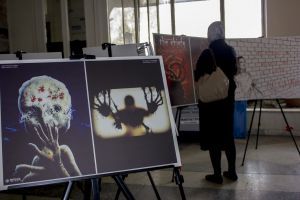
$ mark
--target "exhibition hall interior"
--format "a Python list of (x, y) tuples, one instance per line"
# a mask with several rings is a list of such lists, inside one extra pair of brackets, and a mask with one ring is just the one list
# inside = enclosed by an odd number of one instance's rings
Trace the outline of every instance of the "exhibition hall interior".
[[(300, 49), (300, 0), (93, 0), (0, 0), (0, 200), (83, 200), (138, 199), (196, 200), (200, 199), (215, 200), (300, 200)], [(232, 167), (227, 159), (228, 152), (221, 151), (221, 176), (216, 179), (215, 159), (210, 160), (216, 146), (204, 148), (205, 132), (222, 129), (218, 120), (222, 119), (223, 107), (216, 102), (205, 103), (202, 99), (196, 70), (204, 53), (214, 48), (208, 34), (208, 27), (217, 20), (223, 24), (225, 41), (233, 50), (236, 72), (231, 80), (237, 86), (232, 97), (232, 133), (236, 151), (234, 175), (230, 174)], [(215, 52), (212, 56), (217, 59), (219, 55)]]

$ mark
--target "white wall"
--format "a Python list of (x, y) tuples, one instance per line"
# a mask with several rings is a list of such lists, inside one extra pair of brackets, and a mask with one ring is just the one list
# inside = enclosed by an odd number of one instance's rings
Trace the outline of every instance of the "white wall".
[[(261, 116), (260, 125), (259, 130), (261, 135), (277, 135), (290, 136), (288, 129), (280, 109), (262, 109)], [(300, 114), (299, 109), (294, 109), (290, 108), (288, 109), (284, 109), (284, 113), (290, 127), (291, 127), (293, 135), (296, 136), (300, 136), (300, 127), (299, 120)], [(252, 126), (252, 134), (256, 134), (258, 129), (259, 109), (259, 104), (258, 102)], [(253, 108), (251, 109), (247, 109), (247, 132), (249, 128), (250, 127), (250, 123), (253, 112)]]
[(18, 50), (22, 50), (28, 52), (46, 52), (46, 41), (45, 18), (44, 12), (45, 6), (44, 7), (45, 0), (7, 0), (7, 17), (9, 34), (10, 50), (11, 53)]
[(266, 0), (266, 7), (267, 33), (267, 37), (282, 36), (299, 36), (300, 34), (300, 24), (299, 26), (300, 13), (299, 8), (300, 10), (300, 1), (298, 0)]

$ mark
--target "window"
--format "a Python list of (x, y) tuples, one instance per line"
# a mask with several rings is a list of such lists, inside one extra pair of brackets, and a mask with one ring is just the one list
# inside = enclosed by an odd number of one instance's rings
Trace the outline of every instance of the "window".
[(128, 1), (124, 1), (123, 8), (124, 6), (124, 43), (127, 44), (131, 44), (136, 42), (135, 21), (134, 3), (133, 0), (126, 0)]
[[(184, 35), (200, 37), (207, 37), (207, 28), (212, 22), (221, 20), (221, 9), (224, 14), (225, 22), (226, 38), (253, 38), (262, 36), (262, 0), (173, 0), (108, 0), (108, 6), (110, 33), (110, 39), (112, 43), (119, 44), (125, 44), (147, 42), (152, 42), (153, 38), (151, 34), (155, 33), (168, 34)], [(172, 33), (172, 21), (175, 29)], [(174, 14), (172, 8), (172, 3), (174, 3)], [(172, 15), (175, 18), (172, 20)]]
[(122, 10), (121, 0), (116, 0), (118, 1), (108, 1), (108, 15), (110, 34), (110, 40), (112, 43), (119, 44), (123, 44), (123, 22), (122, 24), (123, 19)]
[(149, 27), (148, 22), (148, 11), (147, 0), (139, 0), (139, 33), (140, 38), (139, 39), (140, 42), (147, 42), (149, 38), (148, 31), (149, 31), (148, 28)]
[(159, 0), (159, 4), (158, 8), (159, 12), (159, 31), (157, 32), (164, 34), (172, 34), (171, 17), (171, 5), (170, 0)]
[(153, 33), (158, 33), (158, 15), (157, 11), (156, 0), (149, 0), (149, 30), (150, 28), (149, 33), (149, 39), (148, 41), (152, 43), (153, 41), (153, 36), (152, 38)]
[(207, 37), (207, 29), (210, 24), (214, 21), (220, 21), (220, 0), (211, 0), (207, 1), (199, 0), (175, 0), (175, 23), (176, 35), (183, 35), (203, 37)]
[(262, 36), (262, 9), (261, 0), (232, 0), (228, 1), (225, 1), (225, 30), (227, 38), (256, 38)]

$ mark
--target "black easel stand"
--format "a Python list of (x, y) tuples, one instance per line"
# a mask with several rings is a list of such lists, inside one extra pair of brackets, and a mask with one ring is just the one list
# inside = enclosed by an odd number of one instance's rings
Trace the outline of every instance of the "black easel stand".
[[(179, 138), (180, 134), (180, 126), (181, 126), (180, 122), (181, 118), (181, 114), (182, 110), (184, 107), (177, 107), (175, 115), (175, 121), (178, 133), (178, 137), (176, 138)], [(173, 170), (171, 182), (174, 182), (175, 176), (175, 168), (173, 168)]]
[[(177, 109), (175, 115), (175, 121), (178, 133), (178, 137), (176, 138), (179, 138), (180, 134), (180, 128), (181, 124), (180, 124), (182, 109), (186, 107), (177, 107)], [(175, 174), (175, 169), (174, 167), (172, 175), (172, 179), (171, 182), (174, 182)]]
[(108, 43), (102, 43), (102, 48), (104, 51), (107, 47), (108, 51), (108, 56), (111, 57), (112, 57), (112, 53), (111, 46), (115, 45), (116, 44)]
[[(83, 200), (90, 200), (91, 196), (91, 193), (92, 183), (91, 179), (87, 179), (79, 182), (76, 182), (81, 191), (82, 191), (83, 195)], [(101, 180), (100, 178), (99, 180)]]
[(24, 57), (22, 57), (24, 53), (27, 53), (21, 50), (19, 50), (15, 52), (16, 57), (20, 60), (24, 59), (22, 58)]
[[(147, 170), (147, 174), (150, 181), (152, 187), (155, 193), (157, 200), (160, 200), (161, 199), (157, 189), (153, 180), (151, 173), (148, 171)], [(116, 194), (115, 199), (116, 200), (118, 199), (121, 191), (121, 188), (119, 187)], [(129, 175), (127, 173), (126, 175), (122, 175), (122, 179), (124, 182), (125, 178)]]
[[(121, 191), (119, 187), (118, 189), (115, 197), (115, 200), (118, 200), (119, 196)], [(127, 173), (126, 175), (122, 175), (122, 179), (124, 182), (125, 178), (129, 175)]]
[[(243, 166), (244, 164), (245, 159), (247, 150), (250, 137), (251, 133), (252, 126), (255, 113), (257, 104), (257, 100), (255, 100), (254, 108), (253, 111), (250, 123), (250, 126), (248, 132), (248, 136), (244, 152), (242, 163), (241, 165)], [(283, 111), (282, 107), (278, 99), (276, 99), (276, 101), (279, 106), (283, 117), (286, 124), (288, 130), (292, 138), (297, 150), (300, 156), (300, 152), (298, 146), (294, 137), (291, 129), (289, 125), (285, 115)], [(260, 102), (259, 116), (258, 121), (258, 126), (256, 140), (256, 150), (258, 146), (258, 141), (260, 126), (261, 114), (262, 104), (262, 100), (259, 100)]]
[[(98, 200), (100, 199), (101, 183), (101, 178), (92, 178), (90, 179), (92, 187), (93, 188), (87, 187), (89, 188), (84, 188), (86, 189), (85, 193), (90, 192), (92, 189), (92, 199), (94, 200)], [(127, 200), (134, 200), (134, 198), (132, 194), (124, 182), (121, 175), (114, 175), (112, 177), (117, 184), (119, 188), (119, 190), (123, 192), (124, 195)], [(69, 181), (64, 191), (64, 194), (62, 200), (69, 200), (70, 196), (73, 186), (74, 181)], [(85, 195), (84, 200), (89, 200), (90, 198), (87, 199)]]
[(181, 175), (178, 167), (174, 167), (174, 170), (173, 168), (175, 175), (175, 181), (176, 183), (179, 187), (181, 198), (182, 200), (186, 200), (186, 197), (184, 192), (183, 185), (182, 185), (184, 181), (184, 179), (182, 175)]
[[(184, 192), (183, 185), (184, 179), (182, 175), (180, 174), (179, 167), (174, 167), (173, 170), (171, 183), (172, 182), (176, 181), (174, 182), (178, 185), (180, 192), (180, 193), (182, 200), (186, 200), (186, 197)], [(177, 108), (175, 116), (175, 121), (177, 128), (178, 134), (178, 138), (180, 135), (180, 128), (181, 124), (180, 123), (182, 111), (183, 108), (185, 108), (185, 106), (181, 107), (177, 107)]]
[(123, 193), (127, 200), (133, 200), (135, 199), (130, 191), (124, 182), (123, 177), (120, 175), (114, 175), (116, 176), (112, 176), (112, 177), (117, 184), (119, 188)]
[(175, 120), (177, 127), (178, 133), (178, 137), (180, 134), (180, 125), (182, 124), (180, 124), (182, 109), (185, 107), (177, 107), (176, 113), (175, 116)]
[(93, 178), (91, 179), (92, 185), (92, 190), (93, 198), (91, 199), (95, 200), (99, 200), (100, 199), (101, 183), (101, 178)]
[(153, 180), (151, 173), (148, 171), (147, 170), (147, 174), (151, 183), (153, 189), (157, 198), (157, 200), (160, 200), (161, 199), (157, 189)]

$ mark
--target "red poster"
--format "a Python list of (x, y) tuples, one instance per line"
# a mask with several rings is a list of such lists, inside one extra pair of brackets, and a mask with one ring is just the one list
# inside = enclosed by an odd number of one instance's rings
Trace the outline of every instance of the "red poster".
[(185, 36), (163, 35), (158, 34), (154, 34), (154, 39), (155, 49), (156, 55), (161, 55), (163, 58), (166, 75), (170, 97), (172, 107), (173, 106), (180, 106), (192, 104), (196, 103), (196, 100), (194, 90), (194, 85), (190, 51), (189, 38)]

